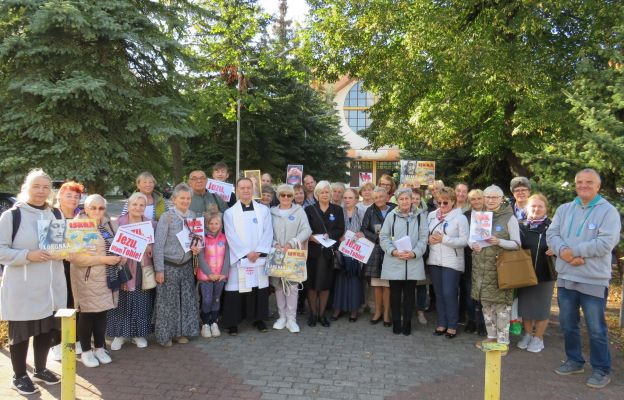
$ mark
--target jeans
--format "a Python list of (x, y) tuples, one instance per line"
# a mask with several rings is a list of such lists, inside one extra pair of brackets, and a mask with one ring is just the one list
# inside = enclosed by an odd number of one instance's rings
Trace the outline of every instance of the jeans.
[(436, 308), (438, 316), (438, 326), (450, 329), (457, 329), (459, 314), (459, 303), (458, 298), (459, 282), (462, 272), (446, 267), (431, 265), (432, 280), (436, 296)]
[(424, 311), (426, 310), (427, 302), (427, 285), (417, 285), (416, 288), (416, 309), (419, 311)]
[(580, 313), (578, 309), (582, 308), (589, 335), (590, 351), (590, 363), (594, 371), (599, 371), (605, 374), (609, 374), (611, 370), (611, 360), (608, 342), (608, 332), (605, 319), (605, 315), (607, 292), (606, 288), (604, 298), (587, 295), (575, 290), (570, 290), (558, 286), (558, 303), (560, 310), (560, 325), (564, 334), (566, 358), (581, 365), (585, 363), (582, 353), (582, 345), (580, 329)]

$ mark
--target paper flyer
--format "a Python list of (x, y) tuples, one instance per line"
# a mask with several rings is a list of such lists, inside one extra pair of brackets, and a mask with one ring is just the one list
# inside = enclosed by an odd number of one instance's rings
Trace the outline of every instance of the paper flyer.
[(154, 244), (154, 231), (152, 223), (149, 221), (142, 222), (120, 226), (119, 229), (136, 234), (142, 236), (146, 238), (149, 244)]

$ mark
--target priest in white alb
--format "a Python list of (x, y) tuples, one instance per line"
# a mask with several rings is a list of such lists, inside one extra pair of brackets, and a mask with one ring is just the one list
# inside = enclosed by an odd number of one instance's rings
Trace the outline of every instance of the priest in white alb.
[(239, 200), (224, 213), (224, 228), (230, 251), (230, 257), (231, 263), (223, 301), (223, 317), (220, 325), (228, 328), (228, 332), (232, 335), (238, 334), (238, 325), (245, 319), (252, 321), (254, 326), (261, 332), (268, 331), (264, 322), (268, 315), (269, 280), (264, 271), (266, 257), (271, 248), (273, 239), (272, 219), (269, 208), (253, 200), (253, 185), (251, 180), (247, 178), (240, 178), (236, 185), (236, 193)]

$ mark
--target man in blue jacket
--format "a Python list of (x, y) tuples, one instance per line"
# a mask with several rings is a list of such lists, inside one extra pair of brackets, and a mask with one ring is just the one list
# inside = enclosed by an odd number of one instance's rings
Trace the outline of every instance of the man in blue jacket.
[(593, 169), (583, 169), (576, 174), (575, 180), (577, 196), (574, 201), (561, 205), (556, 212), (551, 225), (547, 232), (547, 241), (550, 248), (557, 255), (556, 268), (557, 272), (558, 302), (560, 310), (560, 325), (564, 333), (565, 349), (567, 360), (554, 371), (560, 375), (583, 374), (585, 361), (582, 355), (580, 328), (580, 308), (582, 308), (589, 334), (590, 350), (590, 363), (592, 367), (592, 375), (586, 382), (588, 386), (595, 388), (603, 388), (610, 382), (611, 364), (605, 313), (611, 270), (611, 251), (619, 242), (621, 225), (619, 213), (616, 208), (598, 194), (601, 183), (600, 175)]

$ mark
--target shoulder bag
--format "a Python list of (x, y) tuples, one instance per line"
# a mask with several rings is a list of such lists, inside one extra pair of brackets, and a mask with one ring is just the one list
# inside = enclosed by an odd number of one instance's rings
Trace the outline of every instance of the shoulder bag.
[(503, 250), (496, 258), (496, 264), (498, 280), (498, 285), (499, 289), (512, 289), (537, 285), (538, 282), (532, 260), (530, 249), (520, 249), (518, 250)]

